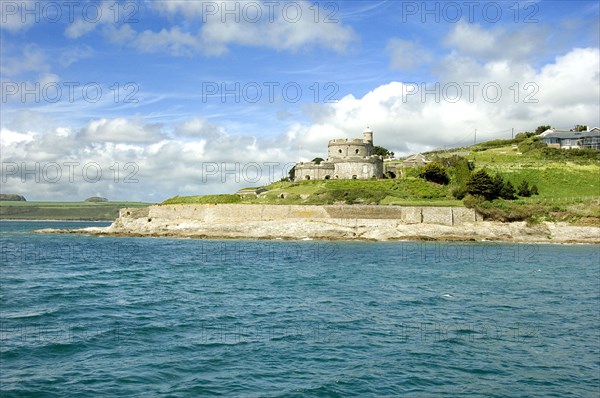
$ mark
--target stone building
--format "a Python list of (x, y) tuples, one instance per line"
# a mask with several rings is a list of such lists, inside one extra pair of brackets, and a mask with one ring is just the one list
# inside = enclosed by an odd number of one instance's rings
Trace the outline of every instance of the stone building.
[(303, 162), (295, 164), (295, 181), (305, 180), (344, 179), (360, 179), (383, 178), (383, 159), (381, 156), (373, 155), (373, 131), (368, 128), (363, 133), (363, 139), (334, 139), (329, 141), (328, 146), (328, 159), (317, 164), (316, 162)]

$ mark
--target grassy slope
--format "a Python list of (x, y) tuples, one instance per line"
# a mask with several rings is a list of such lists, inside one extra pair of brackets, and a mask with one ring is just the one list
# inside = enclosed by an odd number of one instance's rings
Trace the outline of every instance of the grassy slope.
[(0, 219), (42, 220), (84, 220), (113, 221), (118, 215), (119, 209), (125, 207), (145, 207), (151, 204), (139, 202), (102, 202), (98, 203), (86, 202), (46, 202), (0, 201)]
[(190, 203), (249, 203), (272, 204), (323, 204), (346, 203), (421, 205), (440, 206), (460, 206), (461, 202), (448, 197), (449, 195), (448, 187), (430, 183), (418, 178), (407, 178), (402, 180), (319, 180), (295, 182), (277, 182), (266, 187), (269, 191), (257, 197), (253, 195), (242, 196), (234, 195), (218, 195), (183, 197), (176, 197), (163, 202), (167, 204)]
[(472, 152), (467, 157), (475, 162), (477, 167), (484, 167), (488, 170), (498, 172), (510, 181), (516, 186), (524, 179), (532, 184), (536, 184), (540, 190), (537, 199), (565, 199), (577, 197), (585, 197), (600, 196), (600, 163), (596, 161), (560, 161), (548, 160), (530, 155), (521, 155), (517, 148), (508, 147), (495, 148), (480, 152)]
[[(539, 195), (528, 198), (520, 198), (515, 201), (498, 201), (495, 206), (517, 212), (528, 212), (533, 209), (538, 214), (543, 213), (546, 219), (555, 220), (578, 221), (583, 218), (592, 217), (595, 223), (600, 215), (600, 155), (590, 159), (573, 156), (567, 153), (550, 159), (540, 151), (520, 152), (516, 146), (506, 143), (501, 146), (483, 145), (459, 149), (454, 152), (474, 161), (476, 168), (484, 168), (493, 173), (497, 172), (517, 186), (523, 179), (538, 186)], [(253, 203), (276, 204), (376, 203), (388, 205), (462, 206), (462, 201), (452, 198), (449, 186), (442, 186), (424, 181), (416, 177), (417, 173), (414, 169), (409, 177), (392, 180), (342, 180), (287, 182), (277, 182), (267, 186), (268, 192), (257, 196), (220, 195), (181, 197), (172, 198), (163, 203), (175, 204), (180, 203)], [(429, 156), (450, 156), (452, 152), (430, 153)]]

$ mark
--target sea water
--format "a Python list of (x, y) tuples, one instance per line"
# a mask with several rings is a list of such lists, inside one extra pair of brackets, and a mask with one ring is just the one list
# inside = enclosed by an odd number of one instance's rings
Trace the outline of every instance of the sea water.
[(420, 396), (597, 397), (600, 393), (600, 260), (598, 245), (525, 245), (490, 243), (265, 241), (97, 237), (32, 233), (38, 228), (79, 228), (92, 223), (0, 222), (0, 396), (142, 397), (155, 396), (190, 397), (213, 395), (240, 396)]

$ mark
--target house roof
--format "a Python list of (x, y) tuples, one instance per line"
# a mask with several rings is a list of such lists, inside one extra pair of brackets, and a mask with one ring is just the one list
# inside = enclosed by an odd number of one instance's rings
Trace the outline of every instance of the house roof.
[(587, 137), (600, 137), (600, 131), (593, 130), (595, 131), (572, 132), (574, 131), (557, 131), (543, 135), (542, 139), (556, 138), (563, 139), (579, 139)]
[[(546, 130), (542, 133), (540, 135), (542, 138), (556, 133), (574, 133), (573, 131), (569, 130), (562, 130), (551, 128)], [(594, 128), (589, 128), (588, 131), (579, 132), (584, 134), (587, 133), (600, 132), (600, 128), (598, 127), (592, 127)], [(566, 137), (569, 138), (571, 137)]]
[(414, 155), (412, 155), (405, 159), (404, 162), (429, 162), (429, 161), (425, 156), (420, 153)]

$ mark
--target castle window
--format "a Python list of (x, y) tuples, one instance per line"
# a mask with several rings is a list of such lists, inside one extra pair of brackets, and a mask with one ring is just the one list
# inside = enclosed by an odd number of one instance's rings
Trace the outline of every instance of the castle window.
[(357, 179), (357, 175), (353, 175), (352, 178), (353, 179)]
[(342, 151), (340, 148), (338, 151), (341, 155)]
[(359, 149), (356, 149), (355, 152), (357, 155), (359, 153)]
[(305, 178), (305, 180), (310, 180), (311, 179), (309, 175), (306, 175)]
[(325, 180), (329, 180), (330, 178), (329, 174), (328, 176), (327, 174), (325, 177)]

